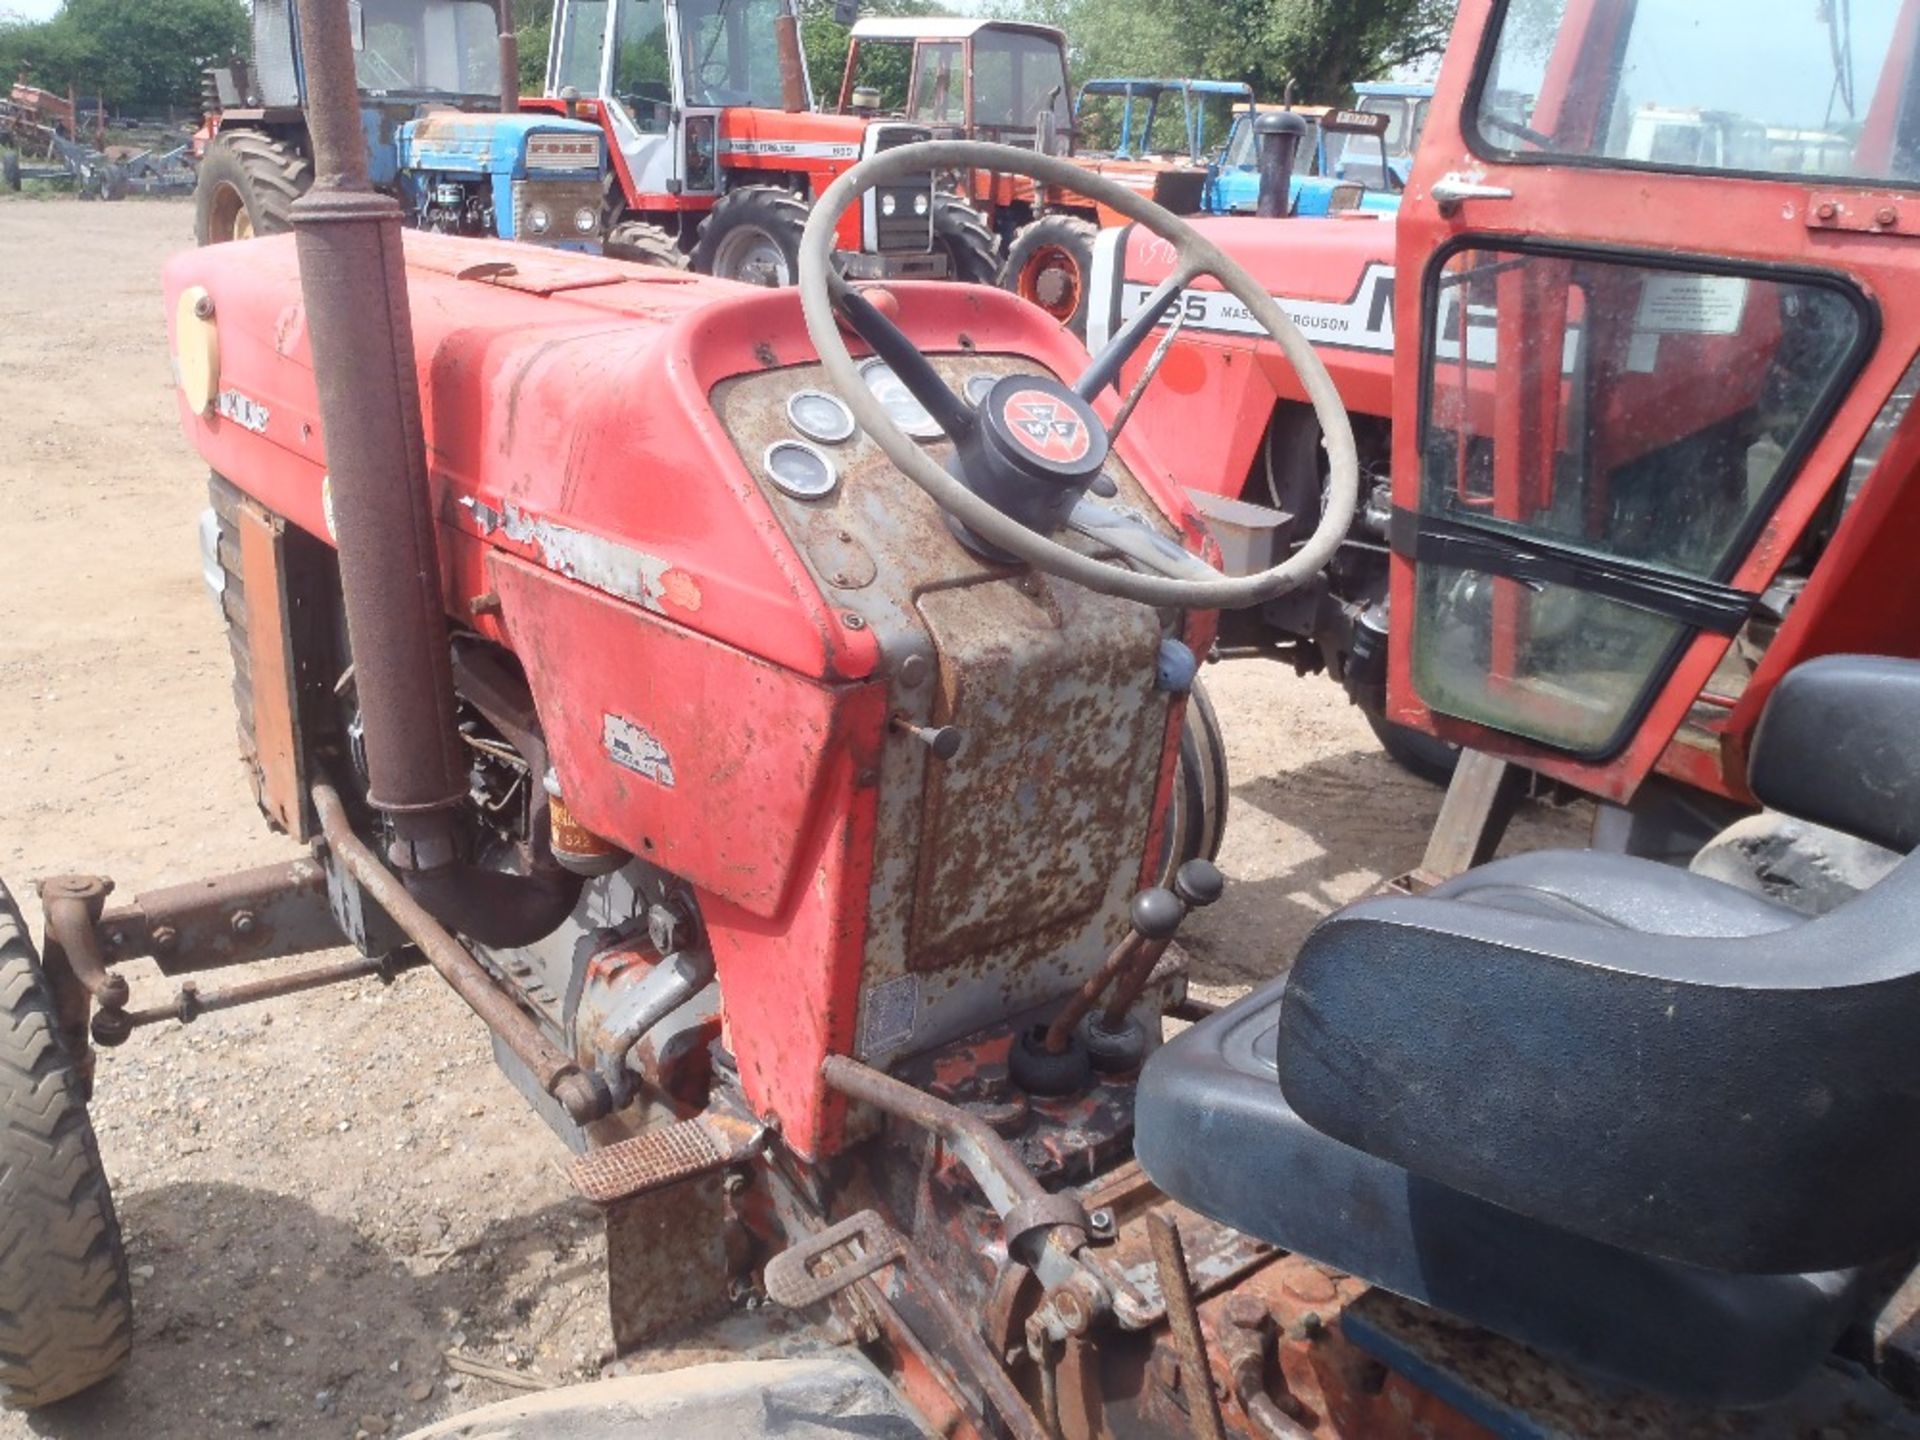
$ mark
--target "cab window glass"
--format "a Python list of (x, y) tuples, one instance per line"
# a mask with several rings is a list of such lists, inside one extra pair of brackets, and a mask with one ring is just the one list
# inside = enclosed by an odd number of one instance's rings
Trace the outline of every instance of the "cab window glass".
[(961, 59), (962, 45), (956, 41), (919, 45), (917, 54), (913, 101), (909, 111), (910, 118), (938, 124), (962, 124), (964, 119), (964, 76)]
[(1902, 0), (1578, 0), (1511, 0), (1499, 25), (1486, 78), (1468, 114), (1468, 131), (1481, 151), (1522, 160), (1568, 157), (1685, 171), (1839, 176), (1905, 183), (1920, 181), (1920, 117), (1917, 113), (1914, 27), (1899, 25)]
[(670, 57), (666, 34), (664, 0), (619, 0), (612, 93), (621, 101), (642, 133), (665, 133), (672, 102)]
[(995, 132), (987, 138), (1009, 138), (1033, 135), (1040, 112), (1052, 109), (1059, 132), (1068, 129), (1071, 100), (1063, 60), (1057, 45), (1050, 37), (1028, 33), (986, 30), (977, 35), (973, 47), (974, 122)]
[(557, 46), (552, 92), (571, 87), (583, 95), (599, 95), (601, 88), (602, 62), (611, 8), (604, 0), (576, 0), (563, 9), (561, 22), (563, 26)]
[(1866, 326), (1852, 294), (1823, 284), (1486, 248), (1458, 251), (1445, 262), (1429, 304), (1413, 665), (1416, 689), (1432, 708), (1583, 754), (1604, 753), (1628, 728), (1674, 645), (1702, 626), (1737, 622), (1742, 601), (1724, 586), (1788, 479), (1788, 459), (1856, 365)]

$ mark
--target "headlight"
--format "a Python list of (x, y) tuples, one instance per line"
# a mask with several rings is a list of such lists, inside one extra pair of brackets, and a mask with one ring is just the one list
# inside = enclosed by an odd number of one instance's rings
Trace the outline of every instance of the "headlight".
[(914, 199), (914, 212), (916, 216), (925, 216), (929, 208), (929, 201), (926, 193), (916, 193)]
[(896, 197), (890, 193), (881, 197), (880, 206), (882, 215), (889, 217), (893, 216), (897, 210)]
[(597, 217), (595, 211), (590, 207), (583, 206), (576, 210), (573, 219), (574, 227), (580, 234), (589, 234), (595, 230), (597, 223)]
[(529, 230), (535, 234), (545, 234), (552, 224), (552, 216), (545, 206), (535, 205), (527, 210), (527, 221)]

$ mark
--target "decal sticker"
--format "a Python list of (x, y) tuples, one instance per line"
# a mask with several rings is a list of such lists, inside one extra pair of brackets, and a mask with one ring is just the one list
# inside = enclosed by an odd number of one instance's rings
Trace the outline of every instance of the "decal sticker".
[(646, 729), (628, 718), (609, 712), (603, 715), (603, 746), (609, 758), (615, 763), (664, 787), (672, 788), (675, 783), (673, 765), (665, 746)]
[(331, 487), (330, 474), (323, 475), (321, 486), (321, 502), (323, 523), (328, 536), (337, 546), (338, 540)]
[(1740, 328), (1748, 291), (1748, 280), (1737, 276), (1686, 274), (1651, 274), (1645, 279), (1634, 327), (1641, 332), (1719, 335), (1734, 335)]
[(727, 138), (722, 140), (720, 149), (725, 154), (817, 159), (858, 159), (859, 145), (850, 143), (808, 142)]
[[(1392, 353), (1393, 345), (1394, 266), (1376, 262), (1366, 269), (1352, 298), (1345, 301), (1313, 301), (1278, 295), (1272, 297), (1314, 345)], [(1164, 323), (1179, 315), (1184, 329), (1230, 334), (1264, 335), (1264, 329), (1245, 305), (1225, 291), (1187, 289)], [(1128, 280), (1123, 286), (1118, 315), (1110, 329), (1115, 331), (1140, 310), (1157, 285)]]
[(904, 974), (875, 986), (866, 997), (861, 1039), (862, 1054), (870, 1058), (879, 1052), (897, 1049), (911, 1040), (915, 1031), (919, 997), (919, 978), (911, 974)]
[(270, 418), (268, 408), (235, 390), (222, 390), (217, 396), (215, 404), (217, 414), (238, 424), (252, 433), (261, 434), (265, 432)]
[(1029, 388), (1014, 392), (1005, 403), (1002, 414), (1008, 429), (1025, 448), (1043, 459), (1062, 464), (1070, 464), (1085, 458), (1091, 447), (1091, 434), (1082, 417), (1068, 402), (1042, 390)]

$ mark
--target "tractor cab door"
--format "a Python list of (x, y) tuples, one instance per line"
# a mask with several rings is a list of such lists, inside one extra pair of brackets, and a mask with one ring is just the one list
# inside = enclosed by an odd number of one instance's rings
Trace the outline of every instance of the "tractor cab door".
[(971, 112), (967, 87), (969, 69), (965, 59), (966, 41), (956, 38), (923, 38), (914, 43), (906, 118), (934, 127), (935, 135), (971, 138), (968, 128)]
[(608, 130), (620, 153), (619, 160), (631, 182), (630, 195), (666, 194), (684, 179), (679, 134), (685, 101), (678, 83), (677, 8), (662, 0), (563, 0), (555, 13), (546, 92), (557, 96), (567, 87), (604, 103)]
[[(1902, 384), (1920, 328), (1920, 92), (1915, 69), (1920, 0), (1464, 0), (1398, 230), (1397, 353), (1389, 712), (1394, 718), (1624, 801), (1657, 765), (1695, 785), (1745, 799), (1743, 739), (1777, 671), (1806, 652), (1819, 615), (1787, 612), (1774, 581), (1815, 543), (1835, 549), (1870, 518), (1850, 511), (1849, 471), (1873, 425), (1901, 425), (1914, 385)], [(1827, 604), (1816, 577), (1797, 597), (1801, 609)]]

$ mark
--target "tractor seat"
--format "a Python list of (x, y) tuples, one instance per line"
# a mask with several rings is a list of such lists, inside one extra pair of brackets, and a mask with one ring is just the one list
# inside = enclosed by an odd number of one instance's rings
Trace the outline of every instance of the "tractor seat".
[[(1424, 898), (1363, 901), (1318, 926), (1289, 974), (1168, 1043), (1145, 1068), (1138, 1097), (1136, 1150), (1148, 1174), (1171, 1196), (1224, 1222), (1617, 1380), (1696, 1404), (1755, 1405), (1786, 1394), (1822, 1359), (1857, 1305), (1860, 1267), (1920, 1243), (1920, 1045), (1920, 865), (1910, 858), (1856, 899), (1814, 920), (1687, 871), (1625, 857), (1554, 851), (1482, 866)], [(1834, 656), (1799, 667), (1778, 685), (1755, 738), (1750, 773), (1755, 792), (1772, 807), (1906, 853), (1920, 838), (1920, 663)]]

